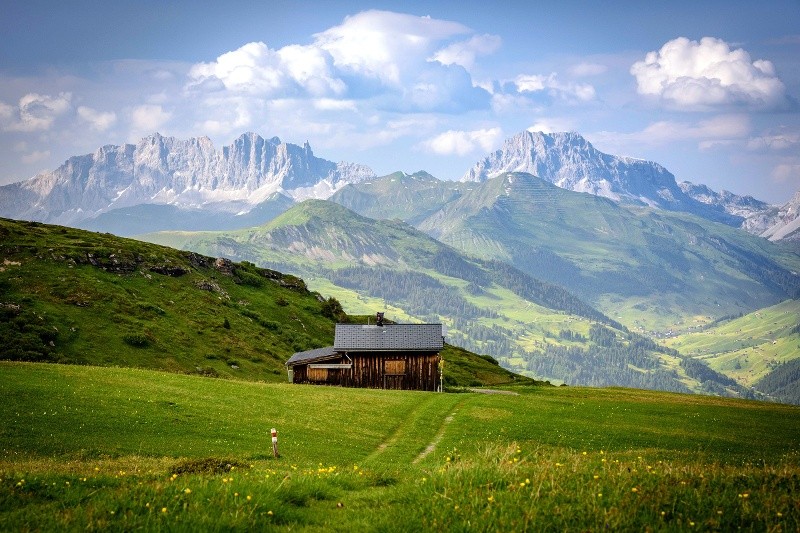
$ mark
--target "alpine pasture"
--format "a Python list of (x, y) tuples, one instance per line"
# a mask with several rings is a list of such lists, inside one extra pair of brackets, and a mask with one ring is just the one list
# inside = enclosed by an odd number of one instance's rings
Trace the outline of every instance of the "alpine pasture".
[[(800, 408), (778, 404), (624, 389), (525, 386), (507, 387), (506, 394), (452, 394), (352, 389), (238, 381), (137, 369), (0, 362), (0, 447), (0, 529), (6, 531), (49, 530), (196, 530), (267, 529), (300, 531), (533, 530), (719, 530), (796, 531), (800, 526)], [(272, 457), (270, 428), (278, 429), (280, 457)]]

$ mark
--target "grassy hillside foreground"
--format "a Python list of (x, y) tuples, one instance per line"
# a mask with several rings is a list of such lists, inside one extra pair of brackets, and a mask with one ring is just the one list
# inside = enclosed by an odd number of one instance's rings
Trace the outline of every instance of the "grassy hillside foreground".
[[(101, 529), (192, 530), (271, 529), (300, 531), (533, 530), (734, 530), (796, 531), (800, 526), (800, 408), (775, 404), (621, 389), (589, 389), (566, 387), (515, 387), (516, 394), (446, 394), (348, 389), (249, 382), (130, 369), (0, 362), (0, 522), (0, 531)], [(272, 458), (269, 428), (278, 428), (281, 458)]]
[[(36, 223), (0, 219), (0, 359), (146, 368), (245, 380), (286, 381), (284, 362), (295, 352), (333, 344), (335, 322), (360, 319), (346, 315), (336, 300), (308, 290), (302, 279), (245, 263), (235, 263), (116, 236)], [(525, 380), (473, 353), (449, 346), (442, 353), (447, 364), (446, 383), (453, 386), (489, 385)]]

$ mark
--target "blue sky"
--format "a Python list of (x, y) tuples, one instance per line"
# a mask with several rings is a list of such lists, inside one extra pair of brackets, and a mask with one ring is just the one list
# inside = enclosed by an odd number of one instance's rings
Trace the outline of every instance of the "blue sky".
[(299, 144), (308, 140), (318, 157), (368, 164), (379, 174), (423, 169), (442, 179), (458, 179), (477, 161), (520, 130), (578, 131), (602, 151), (657, 161), (682, 179), (776, 203), (785, 203), (800, 186), (800, 7), (798, 0), (758, 2), (507, 2), (301, 2), (56, 2), (4, 0), (0, 16), (0, 184), (26, 179), (43, 170), (55, 168), (71, 155), (90, 153), (101, 145), (134, 142), (155, 131), (181, 138), (208, 135), (219, 149), (247, 130)]

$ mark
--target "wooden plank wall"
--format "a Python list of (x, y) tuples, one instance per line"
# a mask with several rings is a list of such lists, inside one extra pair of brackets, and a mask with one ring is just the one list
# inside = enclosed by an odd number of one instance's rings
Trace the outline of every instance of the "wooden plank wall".
[(352, 363), (351, 369), (309, 369), (307, 365), (295, 365), (293, 383), (304, 383), (366, 388), (437, 391), (439, 387), (439, 373), (438, 366), (440, 358), (438, 353), (417, 353), (413, 352), (405, 353), (394, 352), (390, 353), (349, 353), (350, 360), (343, 357), (339, 360), (327, 360), (326, 363)]

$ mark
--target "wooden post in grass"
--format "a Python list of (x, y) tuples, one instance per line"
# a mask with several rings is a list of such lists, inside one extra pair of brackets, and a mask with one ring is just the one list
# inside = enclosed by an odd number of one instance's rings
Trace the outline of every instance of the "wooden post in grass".
[(277, 432), (276, 428), (272, 428), (271, 431), (272, 442), (273, 454), (274, 457), (277, 458), (279, 457), (278, 448), (278, 443)]

